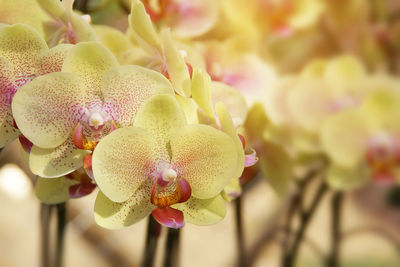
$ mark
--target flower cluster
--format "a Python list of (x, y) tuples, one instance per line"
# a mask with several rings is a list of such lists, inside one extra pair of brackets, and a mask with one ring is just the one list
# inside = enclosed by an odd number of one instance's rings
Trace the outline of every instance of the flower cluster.
[[(400, 182), (400, 101), (399, 80), (389, 73), (390, 68), (400, 69), (395, 60), (388, 59), (386, 51), (396, 51), (398, 28), (368, 20), (368, 5), (362, 1), (350, 0), (348, 5), (338, 4), (334, 1), (310, 0), (291, 1), (253, 0), (199, 1), (179, 0), (129, 1), (129, 15), (116, 16), (114, 23), (100, 12), (92, 11), (89, 16), (73, 9), (74, 0), (0, 0), (0, 120), (0, 146), (4, 147), (17, 137), (26, 154), (31, 171), (38, 176), (34, 191), (42, 202), (53, 204), (88, 195), (98, 188), (94, 210), (96, 223), (107, 228), (120, 228), (137, 222), (151, 214), (160, 224), (178, 229), (187, 222), (199, 225), (215, 224), (225, 217), (227, 203), (241, 194), (241, 186), (257, 175), (259, 169), (278, 193), (285, 194), (290, 189), (294, 177), (317, 161), (324, 163), (326, 181), (333, 189), (348, 190), (365, 185), (368, 181), (396, 183)], [(354, 19), (365, 31), (354, 30)]]
[[(211, 26), (204, 27), (204, 19), (211, 25), (217, 16), (206, 13), (193, 21), (191, 14), (179, 21), (174, 21), (175, 12), (198, 12), (207, 7), (200, 2), (187, 7), (183, 0), (176, 8), (161, 9), (157, 15), (146, 2), (132, 1), (127, 35), (107, 26), (92, 26), (85, 16), (80, 15), (72, 9), (73, 1), (29, 1), (28, 5), (40, 11), (34, 18), (28, 17), (14, 5), (6, 7), (21, 15), (1, 18), (6, 24), (0, 25), (0, 48), (2, 103), (1, 147), (18, 138), (26, 153), (31, 171), (38, 176), (35, 189), (37, 195), (43, 202), (51, 204), (63, 202), (70, 198), (82, 197), (99, 188), (94, 210), (96, 223), (107, 228), (118, 228), (130, 225), (151, 214), (161, 224), (178, 229), (188, 222), (206, 226), (220, 221), (226, 214), (225, 202), (240, 194), (239, 178), (245, 166), (254, 165), (257, 159), (254, 153), (245, 154), (244, 138), (238, 133), (238, 128), (244, 121), (247, 111), (245, 99), (232, 87), (219, 78), (212, 81), (205, 65), (206, 57), (196, 48), (178, 41), (175, 36), (201, 34)], [(154, 23), (161, 20), (171, 21), (170, 29), (156, 27)]]

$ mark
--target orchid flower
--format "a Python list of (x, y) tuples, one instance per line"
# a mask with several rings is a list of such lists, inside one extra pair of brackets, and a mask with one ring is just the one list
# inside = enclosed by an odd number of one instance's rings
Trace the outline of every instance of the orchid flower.
[(400, 182), (400, 164), (399, 158), (400, 152), (400, 141), (399, 137), (400, 129), (398, 118), (400, 114), (400, 95), (398, 91), (399, 81), (389, 78), (380, 78), (376, 81), (367, 80), (366, 87), (373, 86), (373, 90), (367, 95), (358, 108), (350, 108), (342, 111), (327, 119), (322, 128), (321, 133), (322, 144), (326, 152), (332, 160), (332, 165), (328, 172), (328, 183), (335, 188), (347, 190), (355, 188), (363, 185), (372, 179), (376, 181), (385, 182)]
[(367, 92), (360, 83), (366, 78), (367, 73), (364, 67), (358, 59), (353, 56), (346, 55), (342, 55), (329, 60), (313, 60), (304, 67), (299, 75), (295, 76), (281, 77), (266, 90), (264, 105), (269, 118), (279, 131), (275, 136), (279, 139), (287, 138), (285, 142), (290, 143), (300, 153), (305, 153), (314, 154), (321, 153), (322, 149), (318, 135), (322, 124), (327, 118), (344, 109), (358, 106), (364, 96)]
[(20, 133), (14, 122), (14, 119), (11, 110), (11, 102), (15, 94), (20, 87), (28, 83), (36, 77), (47, 73), (60, 71), (63, 61), (71, 46), (69, 45), (62, 45), (49, 49), (40, 34), (30, 26), (22, 24), (16, 24), (14, 25), (0, 25), (0, 79), (1, 99), (0, 118), (1, 122), (0, 137), (0, 147), (3, 147), (16, 138)]
[(158, 222), (169, 227), (176, 228), (182, 227), (185, 221), (196, 224), (203, 225), (213, 224), (221, 220), (225, 214), (225, 205), (220, 193), (236, 172), (237, 156), (235, 144), (230, 136), (212, 127), (204, 125), (188, 125), (183, 112), (175, 98), (169, 95), (158, 95), (149, 98), (139, 111), (132, 127), (117, 129), (100, 141), (93, 154), (93, 171), (96, 182), (100, 189), (95, 205), (95, 219), (98, 224), (107, 228), (118, 228), (130, 225), (144, 218), (151, 213)]
[[(275, 125), (272, 122), (266, 114), (265, 110), (262, 104), (256, 102), (249, 110), (243, 126), (244, 130), (244, 135), (250, 146), (257, 152), (258, 158), (258, 164), (264, 176), (273, 189), (280, 195), (283, 195), (287, 192), (294, 173), (294, 158), (289, 151), (284, 141), (286, 141), (282, 136), (285, 132)], [(248, 179), (247, 177), (243, 177), (244, 179)], [(279, 138), (274, 137), (279, 135)]]
[(220, 0), (148, 0), (142, 0), (142, 2), (153, 23), (164, 26), (170, 27), (174, 35), (175, 35), (181, 38), (192, 38), (204, 34), (212, 28), (216, 22), (218, 17), (219, 2)]
[(13, 100), (12, 107), (16, 123), (26, 138), (34, 144), (30, 152), (29, 163), (32, 172), (42, 177), (60, 177), (84, 166), (91, 175), (91, 153), (100, 139), (116, 128), (132, 125), (136, 113), (143, 102), (150, 96), (161, 93), (168, 94), (174, 94), (171, 86), (167, 79), (158, 73), (138, 66), (119, 66), (116, 59), (111, 52), (101, 45), (93, 42), (78, 43), (71, 49), (62, 66), (61, 72), (44, 75), (27, 84), (18, 91)]
[(231, 86), (239, 91), (245, 98), (249, 105), (251, 105), (262, 97), (265, 89), (269, 87), (276, 77), (276, 73), (272, 66), (263, 61), (256, 53), (241, 49), (238, 44), (237, 40), (230, 40), (223, 42), (212, 42), (204, 43), (200, 45), (202, 51), (205, 59), (207, 71), (211, 77), (212, 80), (224, 83)]
[[(239, 181), (244, 167), (249, 167), (255, 164), (258, 160), (255, 150), (246, 148), (245, 140), (243, 136), (238, 133), (238, 126), (242, 124), (247, 114), (247, 105), (244, 99), (236, 90), (225, 84), (217, 82), (211, 82), (209, 75), (196, 67), (193, 72), (191, 92), (193, 101), (198, 105), (197, 114), (198, 122), (210, 125), (225, 132), (232, 138), (235, 143), (238, 157), (237, 171), (229, 183), (224, 189), (223, 195), (228, 201), (240, 195), (241, 193), (241, 187)], [(248, 149), (250, 153), (246, 153)]]
[(79, 15), (73, 11), (73, 6), (74, 0), (65, 0), (61, 1), (55, 0), (37, 0), (41, 7), (50, 15), (52, 19), (44, 23), (46, 40), (50, 47), (52, 47), (60, 43), (66, 43), (75, 44), (79, 42), (90, 41), (99, 41), (93, 28), (90, 26), (87, 18)]

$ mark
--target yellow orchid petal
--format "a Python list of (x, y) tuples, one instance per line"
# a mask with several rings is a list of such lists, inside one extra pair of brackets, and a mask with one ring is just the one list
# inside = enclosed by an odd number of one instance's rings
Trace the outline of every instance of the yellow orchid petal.
[(231, 167), (238, 163), (237, 156), (237, 148), (231, 137), (224, 133), (210, 126), (204, 125), (188, 125), (179, 129), (175, 134), (171, 135), (171, 151), (172, 157), (171, 164), (179, 170), (178, 174), (189, 182), (192, 190), (192, 196), (202, 199), (212, 198), (219, 194), (229, 182), (237, 173), (237, 169)]
[(186, 202), (173, 205), (172, 207), (182, 211), (184, 215), (185, 222), (191, 223), (197, 225), (202, 225), (202, 226), (215, 224), (221, 221), (225, 217), (226, 213), (226, 206), (225, 201), (219, 194), (216, 197), (208, 199), (199, 199), (192, 197)]
[(247, 117), (244, 123), (244, 127), (246, 135), (252, 143), (253, 142), (263, 138), (264, 132), (267, 126), (271, 124), (265, 112), (263, 105), (260, 103), (256, 103), (249, 109)]
[(2, 124), (0, 126), (0, 148), (4, 147), (5, 146), (17, 138), (20, 133), (20, 131), (14, 127), (14, 122), (13, 117), (11, 113), (10, 109), (6, 116), (3, 120)]
[(157, 145), (157, 158), (169, 161), (170, 159), (169, 150), (167, 149), (169, 141), (173, 136), (175, 132), (180, 130), (186, 123), (185, 116), (177, 101), (175, 100), (174, 96), (168, 95), (156, 95), (147, 100), (146, 102), (139, 111), (136, 117), (134, 126), (146, 129), (154, 139), (154, 141)]
[(57, 178), (46, 178), (38, 177), (35, 184), (35, 189), (34, 187), (36, 197), (42, 202), (46, 204), (56, 204), (66, 202), (69, 198), (69, 187), (73, 185), (80, 183), (75, 180), (66, 178), (65, 176)]
[(167, 94), (174, 95), (174, 92), (168, 80), (160, 73), (138, 66), (120, 66), (112, 69), (103, 76), (103, 86), (102, 93), (104, 101), (104, 109), (112, 116), (113, 120), (117, 122), (122, 126), (132, 126), (136, 115), (139, 109), (145, 101), (152, 96), (160, 94)]
[(155, 159), (154, 152), (155, 149), (154, 140), (150, 132), (140, 128), (134, 127), (128, 127), (126, 128), (120, 128), (112, 132), (101, 140), (96, 147), (93, 154), (92, 165), (94, 177), (99, 188), (107, 197), (116, 202), (122, 202), (127, 201), (130, 197), (135, 195), (137, 191), (143, 184), (151, 175), (151, 169), (149, 168)]
[(324, 5), (323, 1), (319, 0), (299, 0), (294, 2), (294, 13), (290, 16), (289, 21), (290, 25), (298, 29), (303, 29), (311, 26), (317, 21), (319, 17), (322, 13), (324, 9)]
[(79, 120), (78, 110), (82, 107), (85, 95), (81, 80), (73, 74), (60, 72), (58, 73), (51, 73), (37, 78), (19, 89), (13, 98), (12, 109), (16, 123), (23, 134), (34, 144), (42, 148), (53, 148), (63, 143), (70, 135)]
[(39, 33), (43, 35), (43, 23), (49, 19), (47, 15), (41, 8), (38, 4), (36, 0), (0, 0), (1, 11), (0, 18), (0, 23), (11, 24), (19, 23), (23, 23), (31, 26), (35, 28)]
[(304, 66), (302, 70), (300, 75), (305, 78), (321, 78), (325, 75), (325, 71), (328, 63), (328, 61), (324, 59), (317, 59), (313, 60)]
[(334, 107), (332, 107), (333, 97), (328, 90), (327, 86), (319, 80), (309, 79), (311, 80), (304, 80), (298, 81), (298, 83), (294, 90), (289, 93), (287, 101), (289, 109), (295, 121), (306, 130), (312, 132), (318, 131), (322, 123), (329, 115), (335, 111)]
[(63, 4), (59, 1), (45, 0), (37, 0), (37, 1), (42, 8), (47, 12), (54, 17), (62, 17), (65, 11)]
[(366, 139), (369, 133), (369, 126), (362, 113), (358, 110), (352, 109), (347, 110), (339, 113), (327, 119), (322, 126), (321, 131), (321, 138), (322, 144), (326, 152), (332, 159), (336, 163), (345, 167), (353, 167), (358, 165), (365, 155), (366, 147)]
[(259, 161), (261, 168), (262, 172), (264, 173), (265, 177), (272, 187), (278, 194), (283, 195), (287, 192), (290, 182), (293, 176), (293, 166), (292, 159), (282, 146), (266, 140), (264, 140), (262, 144), (262, 151), (260, 154)]
[(142, 2), (137, 0), (132, 0), (131, 14), (129, 16), (129, 21), (130, 27), (138, 37), (147, 43), (150, 47), (154, 47), (159, 51), (161, 51), (161, 44), (157, 34), (152, 24), (151, 20), (149, 16), (146, 12), (144, 6)]
[(36, 71), (37, 76), (41, 76), (48, 73), (55, 72), (60, 72), (62, 68), (63, 63), (70, 50), (72, 49), (73, 45), (69, 44), (60, 44), (41, 54), (37, 61), (37, 73)]
[(224, 199), (229, 202), (235, 199), (241, 195), (242, 191), (242, 189), (239, 178), (232, 178), (227, 186), (226, 185), (222, 194), (221, 194)]
[(371, 126), (375, 128), (375, 130), (380, 131), (383, 129), (390, 132), (395, 132), (400, 130), (400, 124), (398, 120), (400, 113), (400, 94), (397, 87), (389, 88), (391, 87), (383, 87), (370, 93), (364, 100), (361, 107), (362, 110), (365, 114), (365, 116), (371, 124)]
[(135, 192), (129, 199), (121, 203), (116, 203), (111, 200), (104, 194), (100, 191), (97, 196), (94, 208), (94, 217), (97, 224), (108, 229), (119, 229), (133, 224), (147, 217), (155, 207), (151, 204), (149, 191), (151, 191), (152, 184), (152, 180), (149, 179), (149, 181), (145, 183), (139, 188)]
[(35, 146), (32, 147), (29, 157), (29, 167), (33, 173), (42, 177), (49, 178), (60, 177), (78, 169), (83, 165), (82, 161), (84, 156), (91, 152), (84, 150), (77, 149), (72, 142), (72, 138), (68, 138), (64, 143), (57, 147), (49, 149), (45, 149)]
[(70, 43), (75, 44), (79, 42), (94, 41), (99, 41), (95, 31), (81, 15), (74, 13), (72, 9), (73, 1), (69, 0), (65, 0), (61, 2), (49, 0), (38, 0), (38, 2), (47, 13), (53, 17), (53, 21), (49, 21), (44, 25), (47, 39), (50, 46), (54, 46), (60, 42)]
[(248, 108), (245, 98), (236, 90), (232, 87), (223, 83), (219, 82), (211, 82), (211, 95), (212, 101), (214, 105), (219, 102), (223, 102), (226, 106), (230, 114), (237, 124), (242, 124), (246, 118), (247, 114)]
[(326, 180), (330, 187), (339, 190), (352, 190), (361, 187), (366, 184), (371, 180), (371, 174), (366, 166), (362, 165), (357, 166), (353, 168), (345, 168), (341, 166), (333, 164), (334, 165), (329, 166), (327, 172), (326, 176)]
[(101, 42), (104, 45), (119, 59), (123, 56), (121, 55), (128, 50), (133, 47), (126, 35), (114, 28), (104, 25), (93, 25), (93, 27)]
[(188, 98), (183, 96), (177, 95), (175, 96), (180, 106), (184, 112), (185, 114), (186, 119), (189, 125), (190, 124), (196, 124), (198, 123), (197, 110), (198, 108), (196, 104), (192, 98)]
[(170, 79), (173, 87), (176, 92), (180, 95), (189, 97), (191, 94), (191, 84), (189, 71), (185, 61), (182, 55), (178, 50), (172, 39), (171, 34), (169, 30), (163, 30), (161, 37), (167, 70)]
[(80, 43), (74, 46), (70, 51), (64, 62), (62, 69), (63, 72), (68, 72), (73, 73), (82, 78), (87, 89), (88, 95), (92, 95), (99, 94), (101, 85), (101, 80), (104, 74), (111, 68), (119, 65), (117, 60), (113, 54), (106, 48), (99, 43), (91, 42), (87, 42), (83, 43)]
[(48, 49), (47, 45), (39, 33), (33, 28), (27, 25), (21, 24), (0, 26), (0, 56), (8, 59), (13, 67), (15, 79), (16, 79), (15, 83), (20, 86), (33, 79), (36, 71), (36, 61), (40, 55)]
[(334, 83), (337, 88), (344, 87), (349, 83), (356, 81), (361, 78), (365, 78), (367, 74), (366, 70), (361, 61), (352, 55), (344, 55), (333, 59), (327, 64), (325, 72), (324, 77), (328, 82)]
[(231, 117), (228, 111), (226, 106), (221, 102), (218, 102), (215, 107), (218, 117), (221, 128), (221, 130), (230, 136), (234, 142), (236, 147), (237, 155), (237, 163), (233, 166), (236, 166), (236, 171), (233, 177), (234, 178), (239, 178), (242, 174), (244, 167), (245, 157), (242, 143), (239, 138)]
[(198, 68), (194, 68), (192, 77), (191, 88), (192, 98), (207, 116), (211, 119), (215, 119), (215, 116), (213, 110), (211, 99), (211, 94), (210, 90), (211, 88), (211, 80), (207, 73)]

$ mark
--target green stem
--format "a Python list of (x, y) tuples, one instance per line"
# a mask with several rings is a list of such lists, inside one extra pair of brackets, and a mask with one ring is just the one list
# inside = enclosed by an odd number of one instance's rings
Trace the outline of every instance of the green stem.
[(56, 244), (55, 263), (55, 267), (60, 267), (62, 266), (63, 254), (64, 241), (66, 222), (66, 203), (61, 203), (56, 205), (57, 215), (57, 227)]
[(241, 266), (245, 266), (246, 264), (246, 259), (244, 235), (242, 217), (242, 197), (238, 197), (234, 202), (235, 206), (235, 217), (236, 229), (237, 249), (238, 260), (237, 262), (239, 267)]
[(147, 231), (147, 236), (146, 240), (144, 256), (142, 264), (143, 267), (151, 267), (154, 265), (155, 255), (156, 250), (161, 230), (161, 225), (150, 215), (149, 217)]
[(50, 222), (52, 205), (48, 205), (43, 203), (41, 203), (40, 217), (41, 235), (41, 266), (44, 267), (50, 267), (50, 226)]
[(341, 215), (343, 203), (343, 192), (336, 192), (333, 197), (331, 207), (332, 217), (331, 240), (331, 250), (327, 260), (327, 267), (338, 267), (339, 265), (340, 246), (341, 234), (340, 230), (341, 226)]
[(170, 228), (168, 230), (166, 247), (165, 249), (164, 262), (163, 267), (177, 267), (179, 264), (179, 253), (180, 233), (180, 229), (176, 229)]
[(308, 227), (312, 217), (314, 215), (317, 208), (322, 198), (327, 190), (327, 186), (323, 181), (317, 191), (314, 197), (308, 210), (301, 212), (300, 217), (300, 225), (298, 230), (294, 238), (293, 244), (287, 254), (285, 254), (283, 265), (285, 267), (293, 267), (301, 244), (304, 238), (307, 228)]

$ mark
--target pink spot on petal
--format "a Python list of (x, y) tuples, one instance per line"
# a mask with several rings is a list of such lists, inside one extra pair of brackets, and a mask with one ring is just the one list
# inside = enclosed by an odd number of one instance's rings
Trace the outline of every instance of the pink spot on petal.
[(162, 225), (166, 226), (167, 227), (177, 229), (183, 227), (185, 223), (184, 220), (184, 216), (182, 212), (182, 211), (170, 207), (167, 207), (163, 208), (157, 208), (152, 211), (152, 215), (155, 220)]

